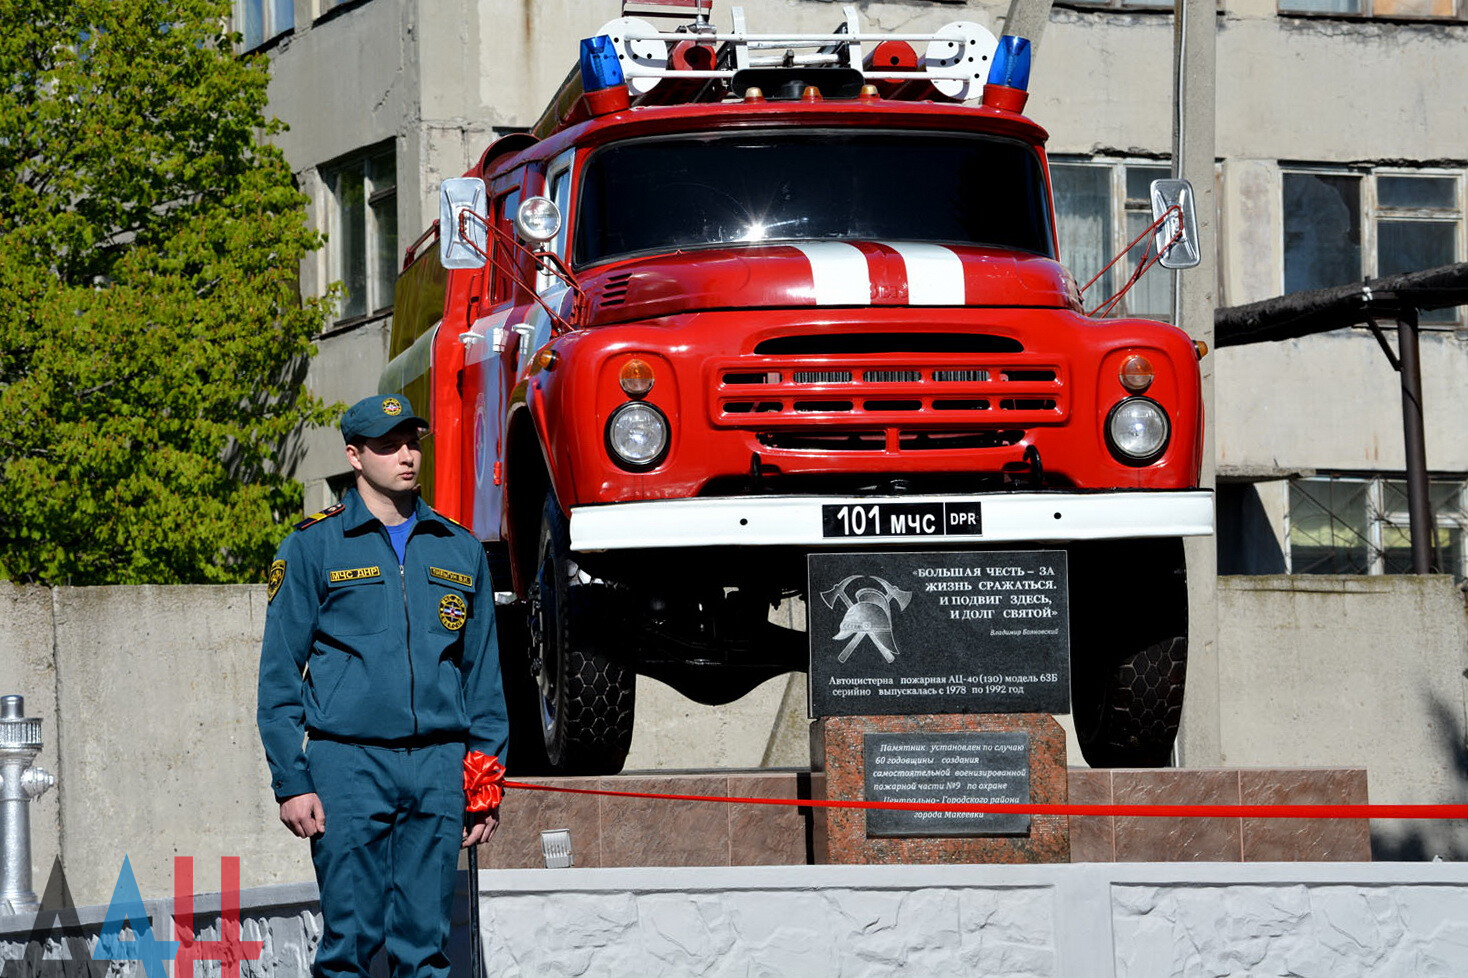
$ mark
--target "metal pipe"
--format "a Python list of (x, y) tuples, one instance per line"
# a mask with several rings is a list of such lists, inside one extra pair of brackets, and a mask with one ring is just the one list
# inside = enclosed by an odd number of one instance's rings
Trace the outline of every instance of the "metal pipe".
[(914, 42), (961, 41), (961, 36), (956, 32), (951, 35), (940, 33), (886, 33), (873, 32), (793, 34), (732, 32), (692, 33), (657, 31), (650, 32), (628, 29), (622, 35), (626, 41), (653, 40), (678, 41), (692, 39), (703, 41), (745, 43), (752, 47), (779, 47), (808, 46), (852, 42), (879, 42), (887, 40)]
[(54, 776), (39, 768), (31, 767), (31, 763), (43, 747), (41, 735), (41, 719), (24, 717), (24, 701), (21, 695), (7, 695), (0, 699), (0, 913), (31, 913), (39, 910), (39, 901), (32, 887), (29, 802), (56, 783)]
[(1430, 501), (1426, 461), (1419, 342), (1418, 313), (1414, 307), (1404, 307), (1397, 313), (1398, 325), (1400, 370), (1412, 561), (1412, 573), (1425, 574), (1436, 572), (1434, 557), (1435, 526)]
[(1032, 58), (1038, 58), (1038, 48), (1053, 5), (1053, 0), (1011, 0), (1004, 22), (1003, 33), (1028, 39), (1031, 44)]

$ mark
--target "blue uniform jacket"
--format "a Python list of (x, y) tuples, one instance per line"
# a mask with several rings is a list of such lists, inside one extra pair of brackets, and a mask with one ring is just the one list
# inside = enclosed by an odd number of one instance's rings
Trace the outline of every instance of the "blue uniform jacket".
[(493, 591), (482, 543), (420, 501), (401, 569), (385, 528), (352, 489), (338, 508), (302, 525), (282, 543), (272, 567), (259, 677), (257, 720), (278, 801), (315, 790), (302, 745), (304, 732), (355, 743), (388, 745), (462, 739), (468, 748), (504, 759), (508, 729), (498, 661)]

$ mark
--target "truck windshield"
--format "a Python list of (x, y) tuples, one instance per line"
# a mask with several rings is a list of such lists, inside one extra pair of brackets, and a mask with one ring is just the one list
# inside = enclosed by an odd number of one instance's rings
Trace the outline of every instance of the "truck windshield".
[(586, 165), (577, 203), (573, 262), (580, 266), (627, 256), (679, 249), (799, 240), (895, 240), (990, 246), (1052, 257), (1043, 174), (1037, 152), (1017, 140), (970, 135), (877, 131), (806, 130), (655, 138), (614, 144), (595, 152)]

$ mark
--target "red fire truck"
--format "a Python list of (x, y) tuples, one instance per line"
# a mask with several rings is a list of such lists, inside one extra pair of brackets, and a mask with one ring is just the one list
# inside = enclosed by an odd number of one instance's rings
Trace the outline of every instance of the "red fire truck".
[[(752, 34), (736, 9), (732, 32), (715, 29), (702, 12), (671, 31), (625, 16), (582, 45), (581, 62), (533, 130), (497, 139), (464, 177), (444, 182), (440, 219), (406, 252), (382, 387), (427, 408), (424, 493), (486, 543), (496, 577), (515, 771), (589, 773), (620, 771), (631, 741), (636, 673), (658, 678), (700, 703), (728, 703), (770, 678), (806, 666), (807, 635), (777, 623), (770, 610), (805, 598), (807, 556), (815, 551), (1065, 549), (1069, 571), (1073, 708), (1082, 752), (1094, 766), (1166, 764), (1180, 719), (1188, 631), (1183, 537), (1212, 532), (1212, 494), (1199, 488), (1202, 422), (1198, 360), (1206, 351), (1172, 324), (1086, 314), (1076, 282), (1059, 262), (1043, 129), (1024, 115), (1027, 43), (960, 22), (927, 34), (870, 36), (850, 8), (831, 35)], [(1154, 187), (1155, 260), (1179, 268), (1192, 248), (1190, 190), (1178, 181)]]

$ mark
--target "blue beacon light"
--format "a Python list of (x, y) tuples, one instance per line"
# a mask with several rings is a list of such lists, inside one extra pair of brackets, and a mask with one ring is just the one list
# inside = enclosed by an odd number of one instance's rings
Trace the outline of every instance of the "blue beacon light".
[(584, 93), (588, 93), (625, 85), (625, 78), (619, 62), (618, 53), (610, 37), (605, 34), (581, 40), (579, 65)]
[(1029, 39), (1011, 35), (1006, 35), (1000, 38), (991, 66), (987, 81), (988, 85), (996, 85), (1027, 92), (1031, 61), (1031, 49)]

